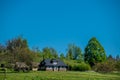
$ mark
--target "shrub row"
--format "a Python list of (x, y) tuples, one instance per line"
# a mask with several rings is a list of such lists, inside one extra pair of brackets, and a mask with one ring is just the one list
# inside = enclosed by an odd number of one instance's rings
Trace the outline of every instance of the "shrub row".
[(115, 71), (120, 71), (120, 61), (108, 60), (105, 62), (98, 63), (92, 68), (97, 72), (104, 72), (105, 73)]
[(88, 64), (84, 63), (79, 63), (75, 64), (73, 67), (72, 65), (72, 70), (79, 71), (85, 71), (90, 70), (90, 66)]
[(79, 62), (73, 61), (68, 61), (70, 62), (65, 62), (68, 66), (68, 70), (77, 71), (87, 71), (91, 69), (90, 65), (85, 63), (86, 62), (77, 63)]

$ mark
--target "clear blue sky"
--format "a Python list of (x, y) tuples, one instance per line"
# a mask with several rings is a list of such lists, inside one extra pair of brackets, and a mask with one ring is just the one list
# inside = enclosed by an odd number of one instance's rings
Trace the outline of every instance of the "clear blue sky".
[(85, 46), (86, 46), (89, 39), (93, 37), (96, 37), (104, 47), (107, 54), (107, 55), (111, 54), (114, 56), (118, 54), (120, 54), (120, 0), (0, 0), (0, 43), (4, 43), (8, 40), (20, 35), (27, 39), (30, 47), (34, 47), (38, 46), (41, 49), (46, 46), (55, 48), (58, 52), (59, 53), (64, 52), (64, 54), (69, 43), (73, 43), (80, 47), (81, 47), (82, 51), (84, 51)]

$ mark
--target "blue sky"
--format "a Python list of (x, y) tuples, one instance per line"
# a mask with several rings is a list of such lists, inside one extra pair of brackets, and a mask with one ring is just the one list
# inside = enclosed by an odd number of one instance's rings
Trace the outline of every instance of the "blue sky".
[(30, 47), (38, 47), (41, 49), (47, 46), (55, 48), (58, 52), (59, 53), (64, 52), (65, 54), (68, 44), (73, 43), (80, 47), (84, 53), (84, 49), (88, 42), (90, 38), (95, 37), (98, 39), (104, 48), (107, 54), (107, 55), (111, 54), (114, 56), (118, 54), (120, 54), (120, 1), (118, 0), (0, 0), (0, 43), (4, 43), (8, 40), (20, 35), (27, 39)]

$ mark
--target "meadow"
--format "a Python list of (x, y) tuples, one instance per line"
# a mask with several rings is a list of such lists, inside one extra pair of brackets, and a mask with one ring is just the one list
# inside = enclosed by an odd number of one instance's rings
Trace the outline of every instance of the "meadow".
[[(105, 74), (97, 73), (92, 71), (84, 72), (71, 71), (63, 72), (55, 72), (43, 71), (39, 71), (33, 72), (34, 71), (26, 73), (21, 72), (17, 73), (18, 72), (14, 73), (16, 72), (8, 72), (6, 75), (6, 80), (120, 80), (120, 73), (109, 73)], [(0, 80), (5, 80), (4, 77), (4, 73), (0, 73)]]

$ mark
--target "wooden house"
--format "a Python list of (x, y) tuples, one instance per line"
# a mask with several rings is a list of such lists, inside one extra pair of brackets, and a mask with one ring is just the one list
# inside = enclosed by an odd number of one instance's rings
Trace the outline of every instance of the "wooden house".
[(44, 59), (44, 60), (40, 62), (39, 66), (39, 70), (53, 71), (66, 71), (67, 70), (67, 66), (64, 62), (59, 59)]

